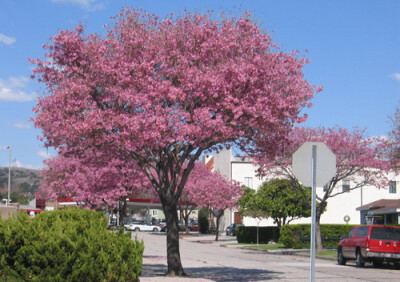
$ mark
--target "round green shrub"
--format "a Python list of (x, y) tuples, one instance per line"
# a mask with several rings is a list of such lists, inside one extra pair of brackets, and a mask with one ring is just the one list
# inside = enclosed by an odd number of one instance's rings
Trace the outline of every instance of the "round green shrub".
[(130, 238), (130, 233), (125, 234), (121, 231), (116, 233), (108, 232), (107, 227), (107, 221), (103, 214), (87, 210), (75, 208), (69, 208), (60, 210), (43, 212), (32, 219), (21, 213), (16, 219), (0, 220), (0, 275), (4, 280), (61, 281), (139, 281), (139, 277), (142, 267), (142, 259), (144, 247), (143, 242), (139, 242)]
[[(310, 246), (311, 228), (310, 224), (292, 224), (288, 225), (281, 226), (279, 241), (285, 245), (285, 247), (298, 249), (301, 248), (309, 248)], [(354, 225), (340, 224), (321, 224), (320, 226), (322, 245), (327, 248), (337, 247), (341, 235), (346, 234), (354, 227)]]

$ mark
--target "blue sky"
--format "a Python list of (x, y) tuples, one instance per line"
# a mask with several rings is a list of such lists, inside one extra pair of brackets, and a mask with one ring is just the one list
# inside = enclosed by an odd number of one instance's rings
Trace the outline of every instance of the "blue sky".
[[(307, 56), (312, 62), (304, 68), (305, 75), (312, 85), (324, 86), (324, 91), (318, 94), (313, 101), (314, 106), (306, 111), (309, 117), (305, 125), (330, 127), (337, 125), (348, 128), (354, 127), (367, 128), (368, 135), (386, 135), (390, 128), (389, 116), (400, 103), (400, 0), (357, 0), (313, 1), (309, 0), (219, 1), (178, 1), (162, 0), (158, 1), (80, 0), (0, 0), (0, 149), (9, 145), (12, 149), (12, 157), (13, 165), (31, 168), (41, 168), (43, 159), (48, 158), (50, 154), (37, 139), (41, 130), (33, 128), (29, 118), (34, 116), (32, 112), (36, 97), (45, 93), (43, 86), (30, 79), (33, 66), (28, 62), (28, 58), (43, 58), (44, 51), (42, 45), (49, 42), (49, 38), (64, 29), (71, 29), (82, 22), (87, 27), (86, 32), (104, 34), (103, 25), (111, 22), (110, 17), (118, 14), (123, 7), (132, 6), (145, 9), (162, 17), (171, 12), (180, 13), (186, 8), (191, 11), (204, 12), (210, 9), (214, 10), (216, 15), (223, 11), (237, 16), (248, 10), (256, 21), (271, 35), (274, 41), (285, 51), (300, 50), (308, 50)], [(8, 162), (8, 153), (4, 150), (0, 150), (0, 166), (6, 166)]]

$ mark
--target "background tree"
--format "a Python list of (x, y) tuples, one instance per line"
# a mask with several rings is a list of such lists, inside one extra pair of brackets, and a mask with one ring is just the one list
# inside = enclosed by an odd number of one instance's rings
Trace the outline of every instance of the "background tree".
[(185, 230), (186, 234), (189, 234), (190, 229), (189, 228), (189, 217), (196, 208), (198, 206), (191, 202), (187, 201), (183, 196), (181, 200), (178, 204), (178, 206), (180, 213), (182, 219), (183, 219), (185, 226)]
[(177, 205), (195, 161), (203, 152), (215, 150), (225, 145), (235, 143), (243, 150), (250, 147), (254, 140), (261, 139), (270, 145), (264, 149), (273, 155), (277, 146), (294, 124), (304, 121), (306, 117), (298, 115), (302, 109), (309, 106), (315, 91), (303, 77), (302, 69), (307, 60), (297, 57), (296, 53), (285, 53), (279, 50), (268, 35), (246, 16), (237, 19), (211, 20), (209, 16), (187, 13), (180, 17), (169, 16), (164, 19), (128, 7), (122, 11), (108, 27), (106, 37), (95, 34), (84, 35), (84, 26), (78, 26), (73, 30), (65, 30), (54, 36), (51, 43), (45, 46), (47, 52), (45, 60), (32, 60), (37, 66), (33, 73), (47, 88), (48, 95), (40, 98), (37, 103), (35, 125), (43, 130), (45, 145), (57, 148), (68, 147), (71, 154), (80, 154), (88, 149), (103, 151), (137, 164), (160, 197), (168, 225), (167, 238), (167, 251), (168, 271), (170, 275), (185, 275), (180, 260), (178, 228)]
[[(332, 180), (324, 186), (324, 192), (322, 196), (317, 196), (318, 203), (316, 209), (316, 245), (318, 249), (322, 248), (320, 232), (320, 218), (328, 203), (328, 199), (342, 194), (350, 190), (357, 189), (364, 186), (371, 185), (379, 188), (387, 185), (388, 181), (385, 173), (391, 170), (390, 162), (385, 154), (387, 150), (387, 141), (378, 137), (365, 137), (365, 130), (353, 129), (353, 131), (338, 127), (330, 128), (306, 128), (298, 127), (293, 130), (286, 143), (281, 143), (280, 154), (273, 158), (261, 152), (255, 157), (261, 166), (260, 170), (261, 174), (283, 176), (287, 177), (293, 181), (293, 186), (301, 192), (299, 182), (293, 174), (291, 166), (292, 154), (305, 142), (324, 142), (332, 151), (336, 156), (336, 173)], [(341, 184), (343, 180), (348, 180), (351, 184), (349, 190), (335, 189)], [(262, 143), (259, 148), (262, 152)]]
[(292, 185), (292, 181), (288, 179), (273, 179), (263, 183), (256, 191), (250, 188), (245, 188), (245, 191), (239, 202), (240, 204), (240, 212), (245, 216), (249, 216), (258, 219), (258, 224), (261, 219), (271, 217), (280, 229), (282, 225), (289, 224), (292, 220), (304, 217), (309, 217), (311, 213), (310, 205), (311, 197), (311, 190), (301, 185), (298, 189), (294, 189)]
[(204, 164), (199, 162), (196, 162), (195, 166), (189, 177), (188, 181), (186, 184), (181, 196), (181, 199), (178, 205), (184, 220), (185, 222), (186, 230), (187, 234), (189, 230), (188, 226), (189, 222), (189, 217), (192, 211), (199, 206), (199, 202), (196, 197), (198, 194), (194, 191), (198, 190), (203, 192), (200, 193), (207, 193), (208, 184), (207, 180), (210, 176), (212, 177), (210, 170), (206, 168)]
[[(150, 193), (148, 180), (138, 168), (135, 163), (127, 162), (123, 159), (118, 159), (113, 154), (109, 154), (104, 151), (90, 150), (83, 151), (80, 155), (70, 154), (65, 149), (61, 149), (58, 156), (45, 161), (46, 166), (41, 172), (41, 182), (40, 189), (46, 198), (52, 199), (63, 198), (72, 198), (77, 202), (89, 208), (96, 209), (100, 208), (105, 204), (115, 207), (117, 201), (124, 200), (131, 194), (137, 194)], [(155, 196), (147, 195), (151, 197)]]
[(211, 210), (216, 219), (216, 236), (215, 240), (218, 241), (219, 233), (220, 221), (226, 209), (233, 209), (238, 207), (238, 201), (242, 194), (242, 187), (236, 182), (227, 180), (217, 172), (213, 172), (208, 169), (204, 163), (197, 162), (195, 167), (192, 172), (186, 185), (183, 192), (183, 199), (187, 199), (188, 201), (193, 203), (197, 206)]
[(247, 216), (255, 218), (267, 218), (269, 217), (269, 213), (267, 213), (262, 201), (256, 191), (256, 190), (246, 187), (243, 188), (243, 193), (240, 199), (239, 200), (239, 211), (243, 216)]
[(245, 187), (243, 191), (243, 195), (239, 200), (239, 212), (244, 216), (248, 216), (257, 219), (257, 245), (259, 242), (259, 223), (264, 217), (265, 219), (269, 217), (269, 213), (266, 211), (266, 207), (263, 200), (257, 192), (253, 189)]
[(265, 212), (273, 219), (279, 228), (285, 224), (289, 224), (292, 220), (311, 216), (311, 210), (310, 206), (311, 198), (311, 192), (309, 188), (302, 186), (296, 188), (295, 190), (290, 179), (273, 179), (262, 184), (257, 192), (258, 196), (262, 199), (263, 207), (266, 208)]

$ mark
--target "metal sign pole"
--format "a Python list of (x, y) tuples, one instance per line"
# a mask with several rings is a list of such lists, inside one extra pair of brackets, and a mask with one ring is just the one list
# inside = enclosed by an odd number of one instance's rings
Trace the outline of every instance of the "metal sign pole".
[[(312, 187), (312, 193), (311, 214), (312, 218), (311, 227), (310, 250), (310, 281), (314, 282), (315, 270), (315, 260), (316, 226), (316, 186), (322, 187), (336, 175), (336, 156), (323, 142), (306, 142), (298, 148), (293, 154), (293, 158), (292, 165), (293, 173), (302, 184), (308, 187)], [(310, 155), (311, 157), (311, 167), (310, 164)], [(318, 164), (316, 163), (318, 158)], [(317, 154), (317, 149), (318, 151), (318, 157)]]
[(317, 155), (317, 147), (316, 145), (312, 145), (312, 201), (311, 205), (312, 213), (311, 234), (310, 243), (310, 282), (314, 282), (315, 274), (315, 244), (316, 232), (315, 228), (316, 222), (316, 175), (317, 161), (316, 163)]

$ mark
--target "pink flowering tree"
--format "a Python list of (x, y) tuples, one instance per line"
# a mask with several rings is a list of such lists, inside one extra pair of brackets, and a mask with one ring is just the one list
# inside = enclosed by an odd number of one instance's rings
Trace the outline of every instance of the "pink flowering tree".
[[(104, 151), (92, 150), (86, 150), (80, 154), (73, 154), (61, 148), (57, 157), (45, 161), (46, 166), (41, 172), (41, 182), (40, 189), (46, 198), (52, 199), (63, 198), (73, 198), (77, 203), (86, 208), (97, 209), (101, 208), (105, 205), (116, 208), (116, 203), (123, 203), (118, 207), (120, 210), (120, 221), (122, 224), (126, 208), (126, 198), (131, 195), (154, 194), (149, 188), (149, 182), (135, 163), (127, 162), (123, 159)], [(154, 198), (155, 194), (146, 196)]]
[(45, 60), (32, 60), (37, 66), (33, 75), (47, 87), (47, 94), (40, 98), (35, 109), (35, 125), (42, 129), (44, 145), (59, 148), (65, 146), (78, 153), (89, 149), (104, 150), (137, 164), (160, 197), (169, 227), (167, 234), (168, 275), (185, 275), (180, 258), (178, 230), (177, 206), (186, 183), (197, 159), (204, 151), (212, 151), (234, 142), (245, 151), (256, 139), (268, 140), (269, 147), (264, 149), (273, 155), (277, 146), (294, 124), (304, 121), (306, 117), (299, 114), (302, 109), (311, 105), (310, 101), (316, 90), (303, 77), (302, 69), (307, 60), (298, 57), (296, 52), (284, 53), (272, 42), (270, 37), (251, 20), (248, 14), (242, 17), (215, 21), (207, 15), (185, 13), (180, 18), (172, 15), (162, 19), (139, 10), (127, 8), (122, 11), (107, 28), (107, 35), (85, 34), (83, 25), (71, 30), (65, 30), (54, 36), (51, 43), (44, 47), (47, 51)]
[[(340, 127), (328, 128), (306, 128), (298, 127), (293, 130), (288, 138), (287, 142), (280, 144), (279, 154), (272, 158), (265, 154), (260, 153), (256, 158), (261, 167), (260, 172), (264, 175), (283, 175), (289, 178), (295, 183), (299, 183), (293, 174), (291, 165), (293, 153), (305, 142), (322, 142), (326, 144), (336, 156), (336, 174), (332, 179), (324, 188), (324, 192), (322, 196), (317, 196), (318, 204), (316, 210), (316, 238), (317, 240), (316, 245), (318, 249), (322, 248), (320, 232), (320, 218), (328, 203), (328, 199), (342, 194), (348, 191), (360, 188), (369, 185), (375, 186), (379, 188), (387, 185), (388, 181), (385, 173), (391, 170), (390, 162), (386, 156), (387, 145), (386, 140), (378, 137), (365, 137), (365, 130), (355, 129), (351, 131)], [(350, 185), (348, 189), (334, 189), (340, 186), (343, 181), (349, 181)], [(297, 190), (301, 193), (301, 188)], [(293, 187), (299, 187), (297, 184)]]
[(217, 172), (213, 172), (208, 169), (204, 163), (197, 162), (190, 176), (182, 194), (182, 198), (192, 205), (198, 207), (210, 209), (216, 218), (216, 241), (218, 241), (219, 233), (220, 220), (226, 209), (234, 209), (238, 207), (238, 202), (243, 192), (243, 190), (239, 183), (227, 180)]

